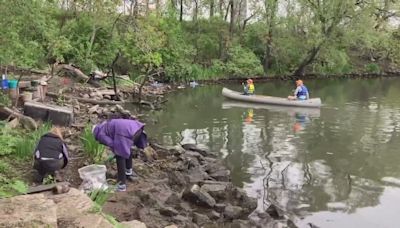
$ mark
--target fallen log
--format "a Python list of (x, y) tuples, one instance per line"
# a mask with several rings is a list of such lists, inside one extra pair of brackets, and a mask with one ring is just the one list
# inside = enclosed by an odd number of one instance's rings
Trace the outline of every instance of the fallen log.
[(89, 81), (90, 77), (83, 73), (80, 69), (76, 68), (71, 65), (65, 64), (61, 64), (56, 66), (56, 72), (63, 70), (67, 71), (71, 73), (81, 81), (85, 82), (85, 83)]
[(153, 110), (155, 110), (155, 108), (154, 104), (148, 101), (142, 100), (138, 103), (141, 105), (147, 105)]
[(65, 98), (70, 99), (75, 99), (82, 103), (87, 103), (97, 105), (111, 105), (122, 104), (125, 102), (123, 101), (102, 100), (97, 100), (88, 98), (84, 98), (69, 96), (61, 95), (52, 92), (47, 92), (47, 94), (49, 97), (56, 98), (56, 99), (62, 96)]
[(69, 187), (70, 184), (67, 182), (60, 182), (58, 183), (49, 184), (45, 185), (41, 185), (30, 187), (29, 188), (27, 192), (27, 194), (32, 194), (47, 191), (53, 191), (53, 193), (58, 194), (60, 194), (68, 192), (70, 188)]
[(31, 130), (35, 130), (39, 127), (38, 126), (34, 119), (28, 116), (26, 116), (19, 112), (15, 110), (11, 109), (7, 107), (0, 107), (0, 112), (3, 112), (7, 114), (16, 118), (19, 118), (23, 126)]

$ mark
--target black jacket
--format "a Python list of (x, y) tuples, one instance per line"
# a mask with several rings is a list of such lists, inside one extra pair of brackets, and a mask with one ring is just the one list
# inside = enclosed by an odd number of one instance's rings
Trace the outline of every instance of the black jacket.
[(64, 159), (64, 167), (66, 166), (68, 161), (68, 157), (65, 144), (64, 143), (58, 136), (52, 133), (47, 133), (41, 137), (37, 146), (34, 152), (35, 158), (36, 159), (46, 158), (47, 159)]

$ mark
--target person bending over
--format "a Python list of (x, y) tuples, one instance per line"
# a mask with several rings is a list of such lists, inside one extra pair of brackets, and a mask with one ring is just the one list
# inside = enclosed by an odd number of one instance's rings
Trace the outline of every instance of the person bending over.
[(133, 170), (133, 166), (131, 148), (134, 145), (141, 149), (154, 151), (149, 147), (146, 133), (144, 131), (144, 124), (136, 120), (126, 119), (111, 119), (97, 125), (93, 126), (92, 132), (96, 140), (102, 144), (108, 146), (115, 155), (117, 164), (118, 178), (118, 184), (116, 190), (121, 192), (126, 191), (126, 179), (133, 180), (138, 176)]

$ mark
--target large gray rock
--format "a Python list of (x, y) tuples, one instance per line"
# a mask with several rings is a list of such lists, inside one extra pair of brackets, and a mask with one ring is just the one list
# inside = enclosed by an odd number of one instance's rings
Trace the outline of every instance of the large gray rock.
[(127, 228), (147, 228), (146, 224), (137, 220), (133, 220), (131, 221), (123, 222), (121, 223), (122, 227)]
[(220, 170), (213, 172), (209, 173), (210, 177), (211, 177), (218, 181), (230, 181), (230, 171), (226, 169), (220, 169)]
[(24, 114), (33, 118), (34, 119), (39, 119), (45, 121), (49, 121), (52, 123), (57, 125), (68, 126), (73, 122), (74, 118), (73, 112), (73, 108), (70, 108), (53, 105), (50, 105), (37, 102), (29, 101), (31, 102), (25, 102), (24, 107)]
[(234, 220), (231, 225), (230, 228), (247, 228), (251, 227), (251, 225), (249, 221), (243, 220)]
[(193, 223), (194, 221), (197, 225), (202, 226), (211, 222), (208, 216), (203, 214), (198, 213), (194, 213), (193, 216)]
[(181, 187), (186, 185), (189, 181), (188, 177), (187, 177), (180, 172), (176, 171), (173, 172), (169, 173), (168, 174), (168, 180), (170, 185), (173, 186), (179, 186)]
[[(114, 228), (114, 226), (104, 217), (100, 214), (90, 213), (85, 213), (71, 220), (66, 221), (62, 221), (59, 223), (63, 224), (67, 224), (69, 225), (64, 225), (64, 227), (77, 228), (94, 228), (98, 227), (107, 228)], [(67, 223), (70, 222), (70, 224)]]
[(93, 202), (86, 194), (79, 190), (72, 187), (68, 193), (56, 195), (51, 195), (47, 197), (52, 200), (57, 204), (57, 209), (58, 219), (65, 220), (69, 220), (72, 218), (76, 218), (80, 216), (85, 213), (89, 212), (93, 206)]
[(238, 219), (243, 216), (243, 212), (244, 212), (243, 208), (242, 208), (238, 206), (233, 206), (229, 204), (225, 207), (224, 214), (225, 218), (230, 219)]
[(51, 200), (47, 199), (43, 194), (36, 194), (32, 195), (26, 195), (18, 196), (11, 198), (4, 199), (0, 199), (0, 227), (7, 227), (11, 228), (16, 227), (57, 227), (57, 207), (55, 203)]
[(252, 197), (249, 197), (245, 191), (243, 189), (239, 188), (235, 188), (233, 192), (234, 194), (235, 199), (238, 201), (238, 205), (239, 205), (244, 208), (245, 212), (249, 214), (250, 213), (254, 211), (257, 207), (257, 199)]
[(200, 167), (190, 169), (187, 175), (188, 180), (189, 178), (189, 183), (192, 184), (196, 184), (200, 183), (209, 178), (207, 173), (203, 171)]
[(214, 207), (216, 203), (215, 199), (209, 194), (206, 192), (202, 190), (201, 190), (199, 186), (195, 184), (191, 188), (186, 190), (183, 195), (183, 198), (188, 201), (197, 205), (209, 207)]
[(201, 186), (201, 190), (202, 190), (209, 193), (211, 196), (217, 199), (225, 199), (227, 195), (227, 192), (226, 192), (229, 188), (229, 183), (221, 182), (216, 182), (213, 184), (205, 184)]
[(165, 216), (172, 217), (178, 215), (179, 213), (178, 211), (171, 207), (168, 207), (162, 206), (159, 211), (160, 214)]

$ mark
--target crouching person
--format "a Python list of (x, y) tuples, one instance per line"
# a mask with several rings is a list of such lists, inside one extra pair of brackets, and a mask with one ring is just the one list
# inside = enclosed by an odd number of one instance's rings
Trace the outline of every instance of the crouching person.
[(47, 133), (41, 137), (34, 151), (34, 168), (38, 171), (39, 175), (38, 182), (43, 182), (43, 180), (47, 175), (51, 175), (56, 179), (58, 179), (58, 171), (66, 167), (68, 163), (68, 153), (67, 148), (63, 140), (62, 134), (60, 128), (56, 127), (53, 127), (50, 132)]
[(117, 164), (118, 178), (118, 184), (116, 190), (121, 192), (126, 191), (126, 180), (133, 180), (138, 176), (133, 170), (133, 166), (131, 148), (134, 145), (140, 149), (144, 149), (148, 147), (147, 136), (144, 131), (144, 124), (136, 120), (124, 119), (113, 119), (94, 126), (92, 130), (95, 139), (102, 144), (108, 146), (115, 155)]

